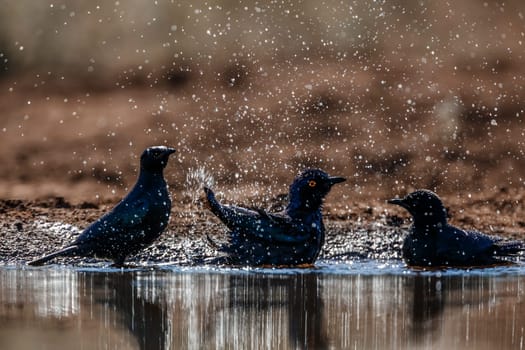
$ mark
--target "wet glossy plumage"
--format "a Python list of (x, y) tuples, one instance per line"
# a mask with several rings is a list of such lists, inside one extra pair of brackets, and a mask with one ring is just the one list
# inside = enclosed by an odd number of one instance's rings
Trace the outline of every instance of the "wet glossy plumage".
[(408, 265), (417, 266), (478, 266), (499, 264), (506, 262), (500, 258), (516, 255), (525, 248), (524, 243), (517, 241), (504, 241), (501, 237), (490, 236), (477, 231), (463, 230), (447, 223), (447, 215), (445, 207), (439, 197), (434, 193), (428, 190), (418, 190), (401, 199), (391, 199), (389, 203), (399, 205), (410, 212), (414, 221), (403, 243), (402, 254), (404, 259)]
[(137, 182), (127, 196), (109, 212), (86, 228), (74, 242), (59, 251), (30, 262), (29, 265), (40, 265), (58, 256), (78, 256), (95, 257), (113, 260), (116, 265), (122, 265), (127, 256), (136, 253), (156, 240), (164, 230), (168, 224), (171, 208), (171, 202), (166, 183), (163, 176), (163, 170), (168, 162), (169, 156), (176, 150), (162, 146), (146, 148), (141, 157), (141, 165), (140, 172)]
[(344, 181), (342, 177), (329, 177), (324, 171), (317, 169), (309, 169), (301, 173), (290, 186), (289, 203), (285, 211), (278, 213), (269, 213), (263, 210), (251, 210), (235, 206), (222, 205), (217, 201), (213, 192), (205, 187), (206, 196), (211, 210), (230, 230), (228, 242), (219, 248), (227, 255), (220, 261), (227, 264), (256, 266), (265, 265), (277, 266), (282, 265), (289, 265), (313, 264), (317, 258), (324, 242), (325, 231), (321, 211), (323, 200), (334, 184)]

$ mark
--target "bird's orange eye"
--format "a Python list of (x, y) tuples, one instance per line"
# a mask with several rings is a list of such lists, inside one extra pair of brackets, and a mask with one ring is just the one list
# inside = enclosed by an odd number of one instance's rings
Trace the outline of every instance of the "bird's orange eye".
[(311, 180), (308, 182), (309, 187), (313, 187), (311, 188), (315, 187), (317, 183), (315, 182), (317, 181)]

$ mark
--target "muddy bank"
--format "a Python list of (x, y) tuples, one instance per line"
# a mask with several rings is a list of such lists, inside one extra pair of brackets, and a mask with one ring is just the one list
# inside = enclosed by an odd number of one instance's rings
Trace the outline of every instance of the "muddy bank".
[[(20, 264), (61, 247), (72, 240), (90, 223), (112, 207), (113, 202), (98, 204), (89, 202), (71, 203), (59, 196), (33, 201), (17, 200), (0, 200), (0, 264)], [(411, 221), (406, 213), (379, 200), (372, 200), (368, 203), (340, 203), (331, 193), (324, 209), (327, 232), (326, 242), (320, 258), (338, 260), (361, 259), (399, 259), (402, 239)], [(203, 258), (217, 256), (215, 250), (208, 244), (206, 234), (219, 241), (226, 237), (226, 228), (198, 201), (175, 201), (168, 229), (156, 243), (139, 254), (129, 258), (128, 262), (151, 264), (159, 263), (190, 264)], [(525, 223), (520, 211), (525, 191), (511, 192), (502, 190), (489, 196), (443, 197), (448, 208), (451, 222), (465, 228), (475, 228), (488, 233), (515, 239), (525, 239)], [(261, 207), (278, 209), (282, 204), (282, 195), (266, 201), (259, 198), (251, 198), (241, 202), (248, 206), (258, 203)], [(61, 258), (55, 262), (71, 264), (100, 263), (97, 259)]]

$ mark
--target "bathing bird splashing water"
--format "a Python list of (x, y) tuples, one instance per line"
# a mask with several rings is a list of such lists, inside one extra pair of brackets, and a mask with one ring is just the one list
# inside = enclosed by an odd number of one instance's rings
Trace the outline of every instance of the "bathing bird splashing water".
[(277, 213), (269, 213), (263, 210), (250, 210), (235, 206), (221, 205), (216, 199), (212, 189), (204, 188), (207, 200), (211, 210), (231, 231), (229, 235), (229, 242), (219, 247), (220, 252), (227, 253), (224, 257), (217, 259), (216, 263), (256, 266), (268, 265), (273, 266), (288, 266), (313, 264), (317, 258), (324, 243), (325, 233), (321, 210), (323, 201), (333, 185), (345, 181), (343, 177), (331, 177), (323, 171), (318, 169), (309, 169), (302, 172), (291, 184), (289, 194), (289, 204), (283, 212)]

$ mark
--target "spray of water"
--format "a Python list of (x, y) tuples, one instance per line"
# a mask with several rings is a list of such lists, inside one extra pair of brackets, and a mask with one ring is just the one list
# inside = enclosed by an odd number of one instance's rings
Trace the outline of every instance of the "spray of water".
[(204, 186), (212, 188), (215, 184), (215, 181), (211, 173), (208, 172), (205, 167), (201, 166), (197, 166), (199, 167), (189, 169), (186, 175), (185, 188), (183, 194), (185, 197), (190, 199), (191, 203), (197, 203), (197, 201), (202, 194), (202, 190)]

